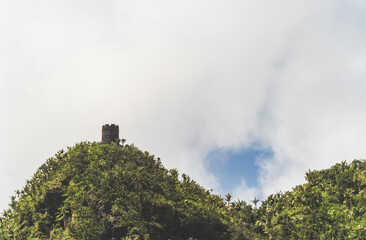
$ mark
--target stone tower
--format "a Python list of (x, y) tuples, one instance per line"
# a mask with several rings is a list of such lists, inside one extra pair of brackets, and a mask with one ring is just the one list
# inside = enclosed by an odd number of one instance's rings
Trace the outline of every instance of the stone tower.
[(114, 142), (118, 143), (119, 139), (119, 126), (114, 124), (106, 124), (102, 126), (102, 143), (105, 144), (111, 144), (109, 143)]

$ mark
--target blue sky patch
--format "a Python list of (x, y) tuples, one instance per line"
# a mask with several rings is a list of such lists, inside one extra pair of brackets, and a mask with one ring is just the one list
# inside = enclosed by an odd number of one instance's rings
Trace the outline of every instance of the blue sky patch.
[(207, 154), (206, 159), (209, 168), (215, 175), (219, 180), (224, 193), (231, 192), (234, 188), (240, 184), (241, 178), (245, 180), (248, 187), (257, 187), (258, 170), (259, 168), (256, 162), (257, 159), (262, 158), (273, 157), (273, 151), (269, 148), (264, 149), (256, 146), (257, 145), (252, 145), (252, 146), (238, 150), (218, 149)]

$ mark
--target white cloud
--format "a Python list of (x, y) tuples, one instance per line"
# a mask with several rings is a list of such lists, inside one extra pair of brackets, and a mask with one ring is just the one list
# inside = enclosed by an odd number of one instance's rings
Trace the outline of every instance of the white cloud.
[(255, 197), (256, 198), (262, 197), (259, 189), (254, 187), (248, 187), (244, 179), (241, 179), (241, 181), (239, 185), (233, 190), (233, 201), (237, 201), (237, 199), (243, 200), (247, 202), (248, 204), (252, 204), (252, 199), (253, 201)]
[[(347, 16), (342, 15), (342, 9), (337, 9), (338, 13), (328, 17), (326, 21), (322, 21), (309, 25), (298, 31), (288, 47), (287, 56), (280, 71), (278, 72), (267, 108), (269, 112), (263, 124), (262, 136), (275, 152), (274, 158), (262, 161), (262, 173), (261, 177), (262, 189), (266, 194), (280, 190), (287, 190), (304, 181), (304, 172), (308, 169), (318, 169), (327, 168), (333, 164), (346, 159), (365, 158), (366, 154), (364, 137), (366, 132), (365, 96), (366, 84), (364, 80), (366, 71), (358, 66), (365, 65), (365, 49), (364, 45), (365, 35), (357, 28), (350, 27)], [(314, 18), (319, 20), (319, 16)]]
[[(12, 191), (19, 188), (37, 167), (59, 149), (83, 140), (99, 140), (101, 124), (116, 123), (120, 125), (121, 136), (143, 149), (160, 156), (167, 167), (176, 167), (209, 188), (219, 188), (219, 182), (206, 167), (204, 160), (207, 153), (218, 148), (240, 148), (258, 140), (275, 151), (273, 159), (262, 160), (259, 191), (266, 194), (278, 189), (287, 189), (303, 180), (304, 171), (310, 168), (323, 168), (341, 160), (365, 156), (363, 138), (365, 131), (364, 95), (365, 35), (364, 26), (359, 21), (366, 9), (362, 2), (330, 1), (302, 1), (284, 0), (273, 2), (263, 1), (141, 1), (49, 1), (41, 0), (29, 2), (19, 0), (0, 3), (0, 123), (3, 127), (0, 145), (2, 173), (0, 177), (0, 208), (4, 208)], [(255, 190), (246, 188), (235, 191), (246, 200), (245, 194)]]

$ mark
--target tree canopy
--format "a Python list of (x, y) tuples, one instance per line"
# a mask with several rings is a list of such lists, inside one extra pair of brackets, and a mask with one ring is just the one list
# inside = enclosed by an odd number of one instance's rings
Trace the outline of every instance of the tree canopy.
[(0, 239), (153, 239), (169, 239), (173, 240), (188, 239), (232, 239), (236, 240), (251, 239), (366, 239), (366, 162), (357, 160), (350, 163), (344, 162), (335, 165), (329, 169), (318, 171), (307, 171), (306, 176), (307, 183), (297, 186), (291, 191), (270, 195), (258, 208), (259, 199), (253, 196), (255, 207), (241, 200), (231, 201), (232, 195), (228, 194), (223, 198), (202, 187), (185, 174), (180, 175), (176, 169), (167, 169), (162, 166), (160, 159), (131, 145), (107, 144), (82, 142), (64, 151), (59, 151), (56, 155), (45, 162), (27, 182), (24, 188), (11, 197), (10, 208), (4, 211), (0, 218)]

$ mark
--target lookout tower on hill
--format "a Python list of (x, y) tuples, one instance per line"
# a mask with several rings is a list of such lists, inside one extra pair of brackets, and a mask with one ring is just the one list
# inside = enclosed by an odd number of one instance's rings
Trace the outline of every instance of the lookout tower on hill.
[(109, 144), (112, 142), (120, 141), (119, 140), (119, 126), (114, 124), (106, 124), (102, 126), (102, 143), (105, 144)]

